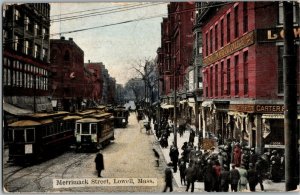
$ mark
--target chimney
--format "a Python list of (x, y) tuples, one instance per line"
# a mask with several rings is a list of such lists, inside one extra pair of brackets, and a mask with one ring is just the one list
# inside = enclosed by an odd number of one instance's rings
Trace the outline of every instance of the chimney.
[(69, 41), (73, 41), (73, 38), (69, 38)]
[(88, 63), (90, 63), (90, 60), (88, 60)]
[(64, 40), (65, 40), (65, 37), (63, 36), (59, 39)]

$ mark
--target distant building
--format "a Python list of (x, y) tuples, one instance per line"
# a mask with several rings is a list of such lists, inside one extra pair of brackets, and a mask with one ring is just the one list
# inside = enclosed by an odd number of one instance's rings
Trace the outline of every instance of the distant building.
[(84, 53), (82, 49), (74, 42), (72, 38), (66, 40), (64, 36), (59, 39), (50, 39), (51, 51), (51, 69), (52, 73), (51, 80), (52, 92), (51, 90), (53, 104), (56, 109), (61, 110), (70, 111), (72, 112), (78, 109), (81, 109), (82, 102), (84, 97), (86, 85), (85, 81), (84, 72)]
[(89, 61), (88, 63), (85, 63), (85, 68), (90, 72), (91, 80), (92, 85), (89, 90), (91, 92), (88, 94), (86, 94), (86, 97), (88, 97), (88, 99), (92, 100), (99, 104), (101, 103), (101, 101), (103, 93), (103, 86), (104, 80), (102, 72), (102, 68), (103, 64), (102, 62), (93, 62), (93, 63)]
[[(52, 111), (52, 107), (49, 95), (51, 94), (51, 90), (49, 87), (49, 79), (50, 73), (49, 60), (50, 44), (49, 39), (50, 17), (50, 3), (44, 3), (12, 4), (4, 3), (2, 8), (3, 46), (3, 78), (4, 111), (14, 115), (25, 112), (37, 112)], [(26, 109), (27, 111), (19, 110), (13, 107)]]

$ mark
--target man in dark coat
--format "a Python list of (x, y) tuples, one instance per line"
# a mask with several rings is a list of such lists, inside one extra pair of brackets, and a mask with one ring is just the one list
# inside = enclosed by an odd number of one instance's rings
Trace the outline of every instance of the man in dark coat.
[(220, 180), (220, 191), (223, 192), (228, 192), (229, 188), (230, 178), (230, 174), (228, 170), (228, 168), (226, 164), (224, 164), (222, 170), (221, 169)]
[(172, 181), (172, 172), (170, 167), (168, 166), (165, 170), (165, 187), (163, 191), (164, 192), (168, 191), (167, 190), (167, 188), (170, 188), (170, 192), (174, 191), (173, 190)]
[(213, 187), (215, 183), (215, 179), (216, 177), (215, 172), (213, 168), (212, 162), (209, 159), (207, 163), (207, 164), (204, 169), (204, 190), (207, 192), (211, 192), (213, 189)]
[(188, 168), (186, 170), (186, 176), (187, 186), (186, 191), (188, 191), (191, 184), (191, 192), (194, 192), (194, 185), (196, 174), (195, 170), (192, 164), (190, 163)]
[(177, 166), (179, 153), (178, 149), (174, 144), (174, 142), (170, 149), (169, 155), (172, 162), (174, 173), (178, 172), (177, 171)]
[(98, 173), (98, 177), (102, 177), (101, 175), (101, 171), (104, 170), (104, 165), (103, 156), (101, 152), (99, 152), (96, 156), (95, 161), (96, 165), (96, 169)]
[(254, 166), (251, 162), (249, 165), (248, 175), (248, 179), (247, 177), (249, 184), (250, 190), (251, 192), (255, 192), (255, 188), (257, 184), (258, 180), (257, 177), (257, 173), (254, 168)]
[(264, 177), (264, 173), (265, 169), (264, 165), (263, 160), (260, 156), (258, 159), (258, 160), (255, 165), (255, 170), (257, 174), (257, 181), (260, 185), (261, 191), (264, 191), (263, 181)]
[(239, 171), (236, 168), (235, 170), (235, 166), (233, 163), (232, 168), (230, 171), (230, 177), (231, 191), (233, 192), (237, 192), (237, 188), (240, 177)]

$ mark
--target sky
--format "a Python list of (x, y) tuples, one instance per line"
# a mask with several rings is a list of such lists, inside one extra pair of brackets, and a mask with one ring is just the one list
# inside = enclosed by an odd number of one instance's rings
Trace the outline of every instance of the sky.
[[(84, 62), (103, 62), (111, 77), (115, 77), (117, 84), (125, 84), (131, 78), (138, 76), (132, 67), (137, 65), (137, 61), (141, 60), (155, 58), (157, 49), (161, 43), (161, 25), (162, 19), (167, 13), (167, 3), (157, 2), (148, 3), (146, 2), (105, 2), (94, 2), (92, 3), (51, 3), (51, 7), (50, 16), (52, 21), (50, 29), (51, 39), (56, 39), (60, 38), (59, 33), (67, 39), (72, 38), (75, 43), (84, 51)], [(92, 13), (96, 16), (73, 19), (65, 17), (73, 17), (84, 14), (90, 14)], [(92, 28), (97, 26), (97, 28), (70, 33), (66, 32), (82, 29)], [(110, 25), (131, 20), (135, 21), (122, 24)], [(146, 20), (137, 20), (135, 19), (150, 18)], [(101, 27), (105, 25), (111, 26)]]

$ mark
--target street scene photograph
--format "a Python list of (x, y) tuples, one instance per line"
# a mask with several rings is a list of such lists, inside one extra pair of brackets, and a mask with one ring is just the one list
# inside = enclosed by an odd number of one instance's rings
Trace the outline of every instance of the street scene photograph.
[(299, 172), (300, 132), (300, 1), (221, 1), (99, 2), (91, 2), (60, 2), (2, 3), (2, 129), (2, 193), (154, 193), (259, 192), (300, 192)]

